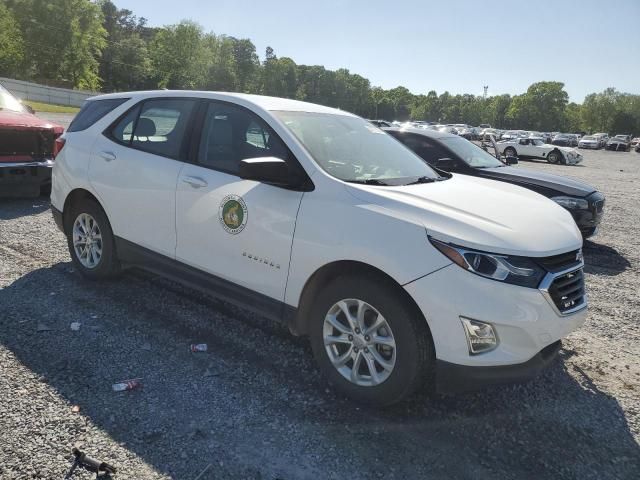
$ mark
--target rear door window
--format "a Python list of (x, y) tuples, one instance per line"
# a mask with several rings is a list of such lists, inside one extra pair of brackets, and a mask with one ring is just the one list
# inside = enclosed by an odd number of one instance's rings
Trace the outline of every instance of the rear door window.
[(107, 135), (117, 142), (136, 149), (174, 159), (181, 159), (186, 136), (187, 126), (197, 103), (197, 99), (154, 99), (145, 101), (132, 109), (110, 128)]
[(127, 98), (114, 98), (112, 99), (107, 99), (86, 101), (69, 126), (67, 130), (69, 132), (75, 132), (87, 129), (110, 112), (130, 99)]

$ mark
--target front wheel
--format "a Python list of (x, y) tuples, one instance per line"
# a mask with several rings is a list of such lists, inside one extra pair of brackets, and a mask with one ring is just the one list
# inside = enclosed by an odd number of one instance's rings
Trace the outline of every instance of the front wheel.
[(330, 383), (347, 395), (361, 402), (377, 406), (391, 405), (404, 399), (433, 377), (435, 358), (432, 339), (425, 319), (401, 294), (398, 286), (385, 279), (379, 280), (357, 276), (339, 277), (320, 293), (313, 306), (310, 328), (310, 339), (315, 358), (321, 370)]
[(547, 159), (548, 163), (556, 164), (560, 162), (562, 158), (561, 153), (557, 151), (553, 151), (548, 154)]
[(513, 147), (507, 147), (504, 151), (505, 158), (506, 157), (513, 156), (513, 157), (517, 156), (516, 151)]
[(100, 206), (95, 201), (85, 200), (78, 204), (72, 205), (69, 214), (69, 219), (67, 225), (67, 238), (69, 251), (74, 265), (82, 276), (94, 280), (109, 278), (115, 276), (120, 270), (115, 249), (114, 237), (106, 215)]

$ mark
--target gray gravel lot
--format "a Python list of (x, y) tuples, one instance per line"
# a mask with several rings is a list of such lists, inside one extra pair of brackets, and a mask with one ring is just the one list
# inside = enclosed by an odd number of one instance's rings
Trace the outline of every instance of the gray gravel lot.
[[(61, 479), (69, 468), (71, 447), (79, 442), (92, 455), (118, 466), (117, 479), (195, 478), (207, 467), (200, 479), (433, 478), (525, 478), (636, 479), (640, 470), (640, 186), (640, 153), (586, 151), (584, 164), (572, 167), (522, 161), (520, 167), (574, 176), (592, 183), (607, 195), (606, 215), (599, 235), (584, 247), (590, 307), (587, 323), (565, 341), (561, 356), (541, 377), (525, 385), (504, 386), (459, 396), (439, 396), (420, 393), (404, 404), (385, 410), (369, 410), (329, 392), (315, 367), (307, 340), (290, 337), (286, 329), (160, 278), (135, 272), (109, 283), (89, 283), (74, 274), (64, 239), (52, 221), (47, 199), (0, 201), (0, 479)], [(144, 389), (115, 394), (110, 387), (117, 380), (142, 377)], [(209, 343), (209, 353), (190, 354), (187, 346), (193, 342)], [(70, 322), (81, 322), (80, 331), (71, 331)], [(88, 472), (76, 478), (94, 478)]]

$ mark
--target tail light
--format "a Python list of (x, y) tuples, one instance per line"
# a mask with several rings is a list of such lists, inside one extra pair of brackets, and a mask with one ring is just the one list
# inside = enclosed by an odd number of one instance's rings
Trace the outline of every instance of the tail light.
[(53, 154), (54, 160), (63, 148), (65, 144), (66, 140), (61, 137), (59, 137), (55, 139), (53, 151)]

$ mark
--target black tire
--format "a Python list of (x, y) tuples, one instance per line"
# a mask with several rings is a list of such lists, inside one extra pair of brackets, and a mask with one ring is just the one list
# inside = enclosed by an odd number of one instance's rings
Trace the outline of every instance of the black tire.
[[(348, 396), (362, 403), (379, 407), (386, 406), (402, 401), (425, 384), (433, 382), (435, 367), (435, 353), (432, 338), (425, 319), (413, 304), (403, 297), (400, 287), (387, 279), (350, 275), (338, 278), (330, 283), (317, 297), (312, 307), (309, 328), (310, 340), (315, 359), (329, 383)], [(396, 363), (387, 379), (375, 386), (360, 386), (346, 379), (332, 364), (324, 344), (323, 329), (325, 317), (331, 308), (338, 302), (345, 299), (355, 299), (362, 300), (375, 308), (386, 319), (395, 340)]]
[(555, 164), (561, 163), (563, 161), (563, 157), (559, 150), (553, 150), (547, 155), (547, 159), (548, 163)]
[(509, 156), (513, 156), (516, 157), (517, 155), (515, 148), (511, 147), (507, 147), (506, 149), (505, 147), (504, 153), (505, 157)]
[[(115, 247), (115, 239), (107, 217), (101, 206), (93, 200), (89, 199), (83, 199), (82, 201), (71, 205), (68, 215), (65, 219), (65, 230), (69, 251), (75, 268), (83, 277), (93, 280), (100, 280), (112, 278), (119, 274), (121, 270)], [(88, 214), (92, 217), (98, 225), (102, 238), (102, 254), (95, 267), (89, 268), (81, 263), (75, 250), (73, 243), (73, 227), (76, 220), (83, 213)]]

